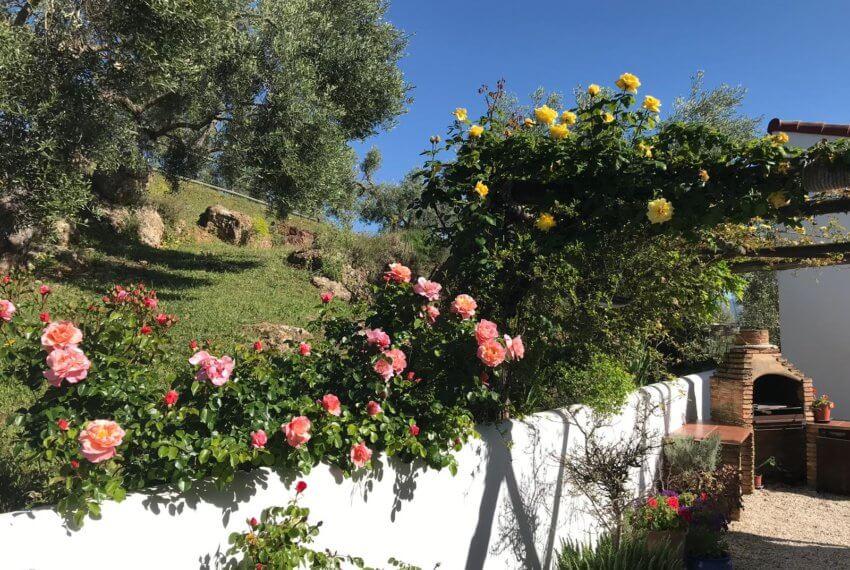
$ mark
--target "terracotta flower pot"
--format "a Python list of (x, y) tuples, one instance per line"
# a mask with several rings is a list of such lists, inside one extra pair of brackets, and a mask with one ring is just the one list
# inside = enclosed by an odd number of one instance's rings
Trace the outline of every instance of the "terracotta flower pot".
[(669, 543), (671, 548), (680, 554), (684, 553), (684, 544), (686, 536), (686, 530), (666, 530), (662, 531), (647, 531), (646, 542), (648, 550), (654, 550), (662, 548)]
[(830, 422), (831, 410), (830, 406), (823, 406), (816, 408), (814, 408), (813, 413), (815, 422), (824, 423)]
[(760, 474), (756, 474), (754, 477), (754, 485), (756, 489), (763, 489), (764, 485), (763, 484), (763, 476)]

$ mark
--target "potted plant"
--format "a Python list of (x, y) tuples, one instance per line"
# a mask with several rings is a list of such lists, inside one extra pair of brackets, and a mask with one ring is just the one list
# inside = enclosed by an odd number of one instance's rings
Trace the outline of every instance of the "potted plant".
[(658, 549), (668, 545), (673, 549), (681, 552), (683, 547), (687, 528), (687, 522), (683, 515), (686, 511), (687, 496), (682, 500), (678, 494), (672, 491), (663, 491), (659, 494), (652, 495), (643, 500), (638, 502), (631, 519), (634, 530), (645, 532), (648, 549)]
[(829, 399), (828, 395), (823, 394), (812, 402), (812, 408), (815, 422), (822, 423), (828, 423), (830, 420), (831, 411), (834, 407), (834, 403)]
[(688, 532), (686, 544), (686, 570), (732, 570), (733, 567), (725, 535), (725, 531), (713, 529), (701, 524), (693, 524)]
[(686, 566), (688, 570), (729, 570), (733, 568), (726, 538), (726, 533), (728, 529), (728, 519), (718, 507), (718, 500), (703, 493), (687, 510), (686, 518), (690, 522), (685, 546), (686, 558)]
[(777, 468), (778, 466), (777, 460), (772, 456), (771, 456), (755, 467), (754, 485), (756, 489), (764, 489), (763, 480), (763, 475), (762, 471), (764, 467), (768, 467)]

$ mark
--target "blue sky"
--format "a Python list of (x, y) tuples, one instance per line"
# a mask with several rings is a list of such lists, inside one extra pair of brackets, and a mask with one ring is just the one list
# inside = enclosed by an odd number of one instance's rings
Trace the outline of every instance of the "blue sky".
[(644, 83), (640, 93), (659, 96), (668, 112), (675, 97), (686, 94), (692, 73), (704, 69), (708, 87), (720, 83), (741, 84), (749, 89), (743, 112), (753, 116), (763, 116), (765, 128), (769, 118), (850, 123), (850, 80), (847, 69), (850, 41), (845, 25), (850, 19), (850, 3), (846, 0), (789, 1), (785, 0), (668, 0), (600, 1), (546, 0), (392, 0), (388, 18), (411, 37), (406, 56), (400, 63), (407, 81), (414, 85), (412, 105), (395, 128), (354, 146), (360, 153), (376, 144), (385, 158), (377, 180), (397, 180), (422, 161), (419, 154), (432, 134), (444, 134), (456, 106), (465, 106), (473, 117), (484, 107), (476, 89), (483, 83), (493, 84), (504, 76), (508, 90), (519, 94), (524, 103), (537, 86), (570, 94), (576, 84), (612, 84), (623, 71), (633, 72)]

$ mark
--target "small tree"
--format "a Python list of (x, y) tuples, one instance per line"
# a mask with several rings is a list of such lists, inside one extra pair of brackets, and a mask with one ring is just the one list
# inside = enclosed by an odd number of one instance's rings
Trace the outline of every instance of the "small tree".
[(629, 433), (618, 432), (614, 435), (610, 416), (592, 413), (588, 425), (576, 420), (572, 423), (584, 437), (583, 445), (573, 450), (562, 460), (566, 480), (576, 494), (587, 499), (589, 512), (610, 535), (615, 549), (619, 546), (624, 530), (628, 509), (638, 493), (632, 481), (636, 471), (644, 467), (649, 454), (658, 447), (657, 434), (649, 427), (649, 421), (656, 413), (659, 407), (643, 397), (634, 406), (635, 421)]

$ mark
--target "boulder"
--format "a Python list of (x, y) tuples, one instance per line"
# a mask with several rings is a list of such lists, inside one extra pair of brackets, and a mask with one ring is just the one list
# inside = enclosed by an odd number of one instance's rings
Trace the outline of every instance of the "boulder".
[(283, 224), (277, 224), (276, 229), (277, 233), (283, 236), (284, 243), (288, 245), (293, 246), (299, 249), (307, 249), (312, 247), (317, 236), (314, 232), (297, 227), (293, 225)]
[(323, 264), (322, 259), (322, 252), (318, 249), (306, 249), (292, 252), (287, 258), (287, 261), (292, 265), (299, 268), (314, 271), (321, 269)]
[(353, 298), (364, 301), (369, 301), (372, 297), (372, 292), (369, 275), (368, 271), (362, 268), (355, 268), (349, 265), (345, 265), (342, 270), (342, 283), (352, 294)]
[(130, 225), (131, 217), (130, 209), (124, 207), (108, 208), (109, 207), (103, 209), (103, 219), (115, 233), (124, 233)]
[(137, 236), (140, 243), (147, 246), (155, 248), (159, 248), (162, 244), (165, 231), (165, 225), (159, 213), (154, 208), (145, 207), (135, 212), (135, 216), (137, 224)]
[(343, 284), (321, 276), (315, 276), (310, 279), (312, 284), (323, 292), (332, 292), (335, 298), (338, 298), (344, 301), (350, 301), (352, 297), (351, 293)]
[(245, 328), (246, 332), (252, 340), (256, 339), (262, 341), (265, 346), (274, 349), (282, 351), (290, 350), (301, 342), (312, 338), (311, 333), (300, 327), (282, 324), (264, 322), (254, 325), (250, 325)]
[(253, 233), (253, 222), (250, 216), (240, 212), (227, 209), (219, 204), (208, 207), (201, 215), (198, 221), (198, 225), (225, 242), (235, 245), (247, 245)]

